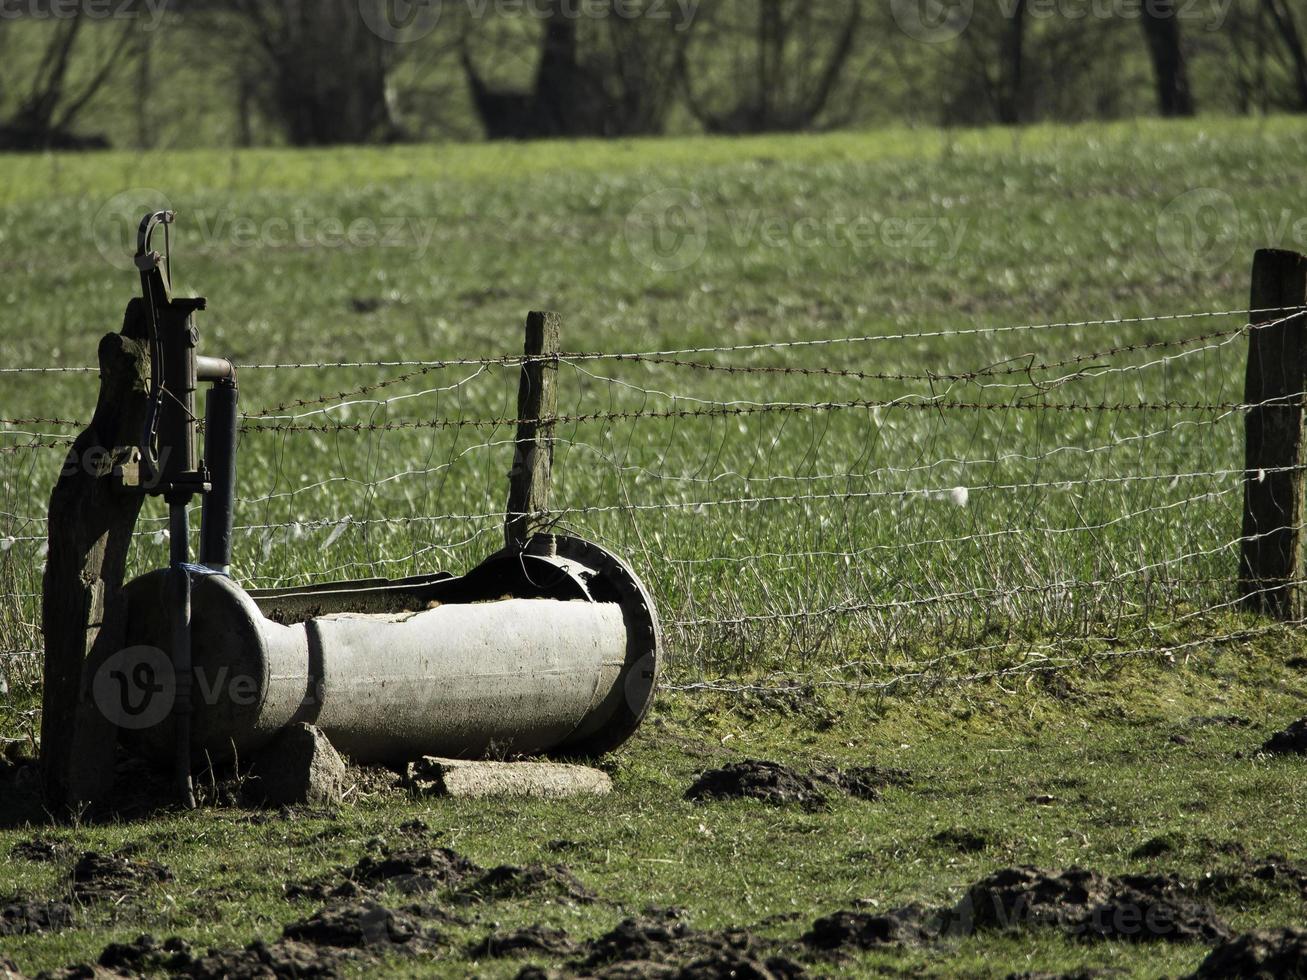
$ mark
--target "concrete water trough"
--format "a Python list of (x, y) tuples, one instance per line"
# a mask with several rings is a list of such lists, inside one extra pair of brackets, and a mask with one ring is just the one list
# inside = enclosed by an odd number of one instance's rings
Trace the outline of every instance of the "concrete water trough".
[[(463, 576), (440, 573), (396, 581), (368, 580), (264, 591), (245, 590), (232, 576), (233, 507), (237, 477), (238, 389), (236, 365), (224, 358), (200, 356), (195, 318), (207, 303), (173, 295), (170, 257), (152, 249), (152, 236), (175, 221), (172, 212), (154, 212), (140, 224), (136, 259), (143, 295), (130, 306), (122, 333), (101, 341), (101, 394), (94, 418), (69, 455), (94, 450), (112, 466), (66, 467), (52, 497), (50, 569), (45, 582), (46, 671), (42, 748), (47, 795), (53, 804), (70, 808), (102, 797), (111, 783), (115, 742), (173, 766), (181, 801), (194, 805), (194, 766), (250, 755), (295, 726), (313, 725), (353, 761), (398, 766), (421, 758), (498, 759), (547, 753), (583, 758), (616, 749), (634, 733), (652, 702), (661, 663), (659, 622), (650, 595), (624, 561), (597, 545), (531, 524), (548, 509), (555, 361), (544, 355), (543, 337), (557, 344), (557, 318), (534, 313), (528, 324), (504, 547)], [(142, 498), (163, 496), (170, 510), (168, 566), (123, 585), (126, 556)], [(202, 498), (199, 556), (189, 554), (191, 502)], [(202, 441), (196, 392), (208, 385)]]
[[(616, 749), (633, 734), (652, 701), (660, 660), (659, 624), (649, 594), (625, 564), (599, 546), (570, 537), (541, 536), (522, 551), (505, 550), (462, 577), (439, 575), (396, 582), (352, 582), (297, 589), (248, 592), (224, 575), (197, 575), (192, 588), (191, 753), (215, 759), (256, 751), (292, 723), (314, 723), (342, 753), (359, 762), (398, 765), (427, 755), (469, 759), (549, 753), (587, 757)], [(137, 655), (118, 664), (127, 676), (159, 676), (157, 650), (168, 648), (173, 625), (170, 572), (161, 569), (129, 583), (128, 643)], [(177, 743), (172, 714), (147, 728), (127, 727), (129, 741), (157, 757), (168, 757)]]

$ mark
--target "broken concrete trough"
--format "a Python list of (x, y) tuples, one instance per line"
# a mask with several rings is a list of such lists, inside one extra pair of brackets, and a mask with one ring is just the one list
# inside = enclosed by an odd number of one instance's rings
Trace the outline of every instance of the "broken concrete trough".
[[(197, 576), (192, 592), (192, 751), (197, 760), (255, 752), (293, 723), (318, 726), (339, 750), (357, 762), (396, 765), (428, 755), (467, 759), (548, 753), (590, 757), (616, 748), (632, 735), (652, 701), (660, 659), (660, 632), (653, 602), (626, 564), (598, 546), (572, 538), (548, 536), (535, 539), (526, 551), (503, 551), (464, 577), (441, 575), (395, 582), (358, 582), (293, 590), (246, 592), (225, 575)], [(142, 576), (127, 586), (129, 644), (140, 660), (118, 664), (125, 677), (146, 677), (157, 667), (159, 649), (167, 649), (172, 623), (166, 570)], [(119, 720), (125, 736), (150, 755), (167, 759), (176, 743), (171, 714), (148, 728)]]
[[(227, 358), (200, 356), (196, 318), (208, 302), (173, 294), (170, 255), (153, 249), (154, 235), (176, 221), (170, 210), (147, 213), (139, 225), (136, 260), (143, 294), (129, 304), (122, 333), (101, 340), (101, 393), (90, 425), (75, 441), (68, 460), (96, 458), (97, 466), (66, 465), (51, 497), (49, 558), (43, 590), (43, 629), (46, 641), (42, 723), (42, 771), (49, 805), (68, 812), (105, 798), (112, 786), (118, 740), (173, 767), (180, 802), (194, 806), (194, 764), (252, 755), (297, 726), (312, 726), (355, 762), (401, 765), (425, 757), (500, 758), (547, 753), (589, 757), (615, 749), (634, 733), (652, 702), (661, 660), (659, 625), (652, 598), (625, 562), (598, 545), (548, 532), (560, 330), (558, 316), (535, 312), (528, 317), (505, 526), (506, 547), (463, 576), (439, 573), (396, 581), (369, 580), (260, 591), (246, 590), (231, 578), (239, 423), (237, 365)], [(122, 585), (135, 525), (145, 496), (163, 497), (169, 508), (169, 566)], [(191, 555), (191, 504), (202, 497), (198, 561)], [(196, 392), (208, 385), (202, 432)]]

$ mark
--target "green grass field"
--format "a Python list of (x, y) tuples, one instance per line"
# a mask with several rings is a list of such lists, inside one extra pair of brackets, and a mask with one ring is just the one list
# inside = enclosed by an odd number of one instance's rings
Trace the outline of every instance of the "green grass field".
[[(685, 905), (703, 926), (748, 925), (780, 938), (856, 898), (937, 901), (1004, 863), (1132, 869), (1131, 848), (1167, 830), (1188, 841), (1165, 869), (1196, 875), (1219, 863), (1217, 841), (1301, 856), (1302, 763), (1232, 760), (1304, 711), (1297, 635), (1231, 611), (1240, 523), (1243, 385), (1248, 268), (1258, 246), (1307, 247), (1298, 171), (1307, 136), (1293, 119), (943, 133), (910, 129), (799, 138), (0, 158), (0, 367), (85, 367), (135, 291), (125, 223), (154, 205), (181, 212), (174, 243), (178, 289), (208, 297), (203, 349), (239, 360), (248, 431), (242, 436), (236, 578), (258, 585), (466, 568), (498, 546), (510, 459), (518, 368), (495, 363), (332, 368), (342, 362), (474, 361), (519, 353), (528, 309), (562, 312), (566, 351), (614, 353), (685, 352), (654, 359), (565, 359), (556, 447), (557, 525), (623, 552), (652, 585), (668, 628), (673, 686), (706, 680), (869, 684), (872, 694), (808, 689), (793, 708), (730, 693), (674, 692), (617, 768), (618, 794), (599, 805), (543, 805), (437, 807), (383, 795), (336, 818), (250, 824), (244, 814), (206, 814), (59, 831), (79, 851), (140, 841), (178, 876), (138, 909), (87, 913), (78, 931), (14, 941), (11, 951), (31, 973), (93, 954), (110, 938), (179, 932), (200, 943), (242, 944), (312, 910), (283, 902), (282, 882), (339, 864), (419, 811), (454, 846), (483, 862), (537, 860), (555, 837), (582, 838), (573, 869), (607, 900), (580, 912), (525, 903), (492, 914), (505, 925), (544, 917), (588, 936), (646, 904)], [(37, 650), (43, 515), (62, 449), (21, 447), (69, 437), (90, 413), (94, 375), (0, 373), (0, 426), (0, 651)], [(904, 765), (919, 776), (912, 790), (810, 816), (737, 803), (705, 809), (678, 801), (695, 769), (735, 755)], [(1186, 973), (1203, 955), (1196, 947), (1082, 945), (1030, 935), (879, 955), (839, 970), (982, 975), (1105, 964), (1148, 975)], [(10, 660), (0, 735), (34, 730), (35, 666)], [(1239, 926), (1301, 919), (1301, 902), (1278, 892), (1221, 906)], [(12, 864), (0, 892), (48, 893), (67, 867)], [(158, 502), (148, 505), (132, 565), (139, 571), (165, 562)], [(1254, 730), (1204, 730), (1184, 747), (1166, 741), (1190, 717), (1218, 713), (1248, 716)], [(942, 827), (985, 829), (994, 844), (962, 857), (930, 842)], [(470, 965), (455, 956), (417, 970), (460, 976)], [(0, 851), (32, 831), (0, 831)]]

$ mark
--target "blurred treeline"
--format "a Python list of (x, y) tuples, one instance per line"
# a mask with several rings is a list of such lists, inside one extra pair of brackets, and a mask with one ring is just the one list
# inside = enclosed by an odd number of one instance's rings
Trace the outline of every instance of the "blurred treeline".
[(1105, 119), (1148, 114), (1307, 112), (1307, 0), (0, 0), (0, 149), (304, 145), (469, 139), (804, 131), (898, 123), (963, 126)]

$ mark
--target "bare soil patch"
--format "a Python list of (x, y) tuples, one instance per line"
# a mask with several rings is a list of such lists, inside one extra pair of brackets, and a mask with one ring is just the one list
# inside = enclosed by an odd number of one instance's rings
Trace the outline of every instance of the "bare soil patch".
[(127, 896), (150, 884), (171, 880), (172, 876), (167, 867), (152, 861), (132, 859), (121, 851), (109, 856), (87, 851), (79, 860), (72, 870), (71, 896), (74, 900), (85, 903), (117, 900)]
[(68, 904), (56, 901), (50, 902), (29, 901), (18, 898), (0, 901), (0, 937), (56, 932), (71, 926), (73, 912)]
[(525, 928), (490, 934), (469, 946), (467, 950), (468, 957), (474, 959), (489, 959), (528, 955), (542, 955), (556, 958), (570, 955), (575, 952), (576, 946), (566, 931), (538, 925), (532, 925)]
[(1280, 755), (1307, 755), (1307, 717), (1296, 721), (1283, 730), (1274, 734), (1263, 743), (1260, 751), (1267, 754)]
[(1200, 965), (1193, 977), (1203, 980), (1226, 978), (1233, 980), (1266, 980), (1307, 977), (1307, 929), (1289, 927), (1280, 929), (1260, 930), (1243, 934), (1228, 940), (1214, 949)]

